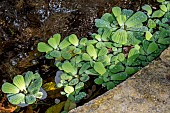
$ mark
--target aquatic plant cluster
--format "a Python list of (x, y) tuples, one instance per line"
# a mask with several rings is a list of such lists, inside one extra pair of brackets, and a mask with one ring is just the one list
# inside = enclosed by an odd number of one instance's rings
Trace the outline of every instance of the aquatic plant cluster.
[[(142, 8), (143, 11), (139, 11), (135, 12), (133, 10), (123, 9), (119, 7), (113, 7), (111, 13), (106, 13), (99, 19), (95, 19), (95, 24), (98, 29), (97, 33), (93, 33), (91, 37), (94, 38), (90, 40), (86, 38), (79, 38), (74, 34), (69, 35), (62, 40), (61, 35), (57, 34), (53, 35), (47, 42), (39, 42), (37, 47), (38, 51), (46, 53), (46, 59), (51, 59), (56, 60), (54, 64), (57, 68), (55, 69), (58, 70), (55, 79), (57, 87), (65, 89), (60, 94), (67, 96), (68, 99), (73, 102), (76, 103), (80, 102), (87, 94), (84, 89), (87, 81), (93, 78), (95, 84), (100, 85), (108, 90), (110, 90), (146, 65), (154, 59), (159, 56), (162, 51), (169, 46), (170, 42), (170, 28), (169, 24), (170, 16), (170, 2), (163, 0), (157, 0), (160, 4), (160, 9), (154, 11), (151, 6), (145, 4)], [(31, 72), (27, 72), (24, 77), (21, 75), (17, 75), (13, 80), (13, 84), (7, 82), (2, 85), (2, 90), (4, 93), (8, 93), (7, 97), (9, 101), (13, 104), (18, 105), (22, 103), (27, 104), (31, 104), (35, 102), (37, 98), (42, 98), (43, 94), (40, 90), (42, 84), (42, 80), (39, 74), (34, 74)], [(33, 86), (36, 84), (36, 87)]]

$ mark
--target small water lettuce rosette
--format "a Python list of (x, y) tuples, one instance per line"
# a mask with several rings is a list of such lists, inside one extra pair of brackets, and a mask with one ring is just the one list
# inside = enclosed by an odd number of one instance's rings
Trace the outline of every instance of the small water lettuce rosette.
[(41, 88), (42, 84), (42, 79), (38, 73), (34, 73), (30, 71), (29, 71), (24, 75), (26, 76), (20, 75), (16, 75), (13, 79), (13, 83), (5, 82), (2, 86), (2, 91), (7, 94), (8, 101), (12, 104), (17, 105), (22, 107), (27, 106), (30, 104), (31, 104), (35, 103), (37, 98), (40, 99), (45, 99), (46, 97), (47, 96), (45, 91)]

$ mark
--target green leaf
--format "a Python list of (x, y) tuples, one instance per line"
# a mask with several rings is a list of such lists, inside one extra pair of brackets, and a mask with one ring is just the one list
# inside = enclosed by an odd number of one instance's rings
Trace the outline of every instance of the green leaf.
[(142, 9), (148, 12), (147, 13), (148, 16), (152, 14), (152, 9), (149, 5), (146, 5), (142, 6)]
[(159, 38), (158, 41), (158, 43), (163, 44), (170, 44), (170, 38)]
[(17, 87), (10, 83), (6, 82), (2, 85), (2, 92), (6, 93), (10, 93), (14, 94), (19, 93), (19, 89)]
[(147, 53), (150, 54), (157, 50), (158, 49), (158, 45), (154, 42), (153, 42), (151, 43), (150, 43), (147, 49)]
[(14, 77), (13, 80), (13, 84), (15, 85), (22, 91), (26, 90), (26, 85), (25, 84), (24, 77), (22, 75), (18, 75)]
[(92, 58), (88, 55), (90, 54), (84, 53), (82, 55), (82, 59), (85, 61), (90, 61), (91, 59)]
[(140, 45), (139, 47), (133, 48), (129, 51), (128, 55), (128, 59), (129, 58), (137, 54), (139, 54)]
[(112, 32), (110, 29), (106, 28), (104, 28), (104, 31), (101, 38), (102, 38), (103, 41), (109, 41), (110, 37), (110, 36)]
[(157, 0), (157, 2), (164, 2), (166, 0)]
[(52, 35), (54, 36), (48, 40), (48, 44), (55, 49), (57, 49), (57, 45), (58, 46), (60, 42), (61, 36), (60, 34), (54, 34), (56, 35)]
[(128, 46), (129, 45), (135, 45), (140, 43), (141, 41), (138, 39), (137, 38), (134, 34), (133, 32), (129, 31), (127, 33), (128, 36), (127, 41)]
[(157, 10), (153, 12), (152, 17), (153, 18), (159, 18), (161, 17), (166, 13), (161, 10)]
[(100, 42), (97, 43), (96, 46), (99, 50), (100, 49), (105, 46), (105, 43), (100, 41)]
[(63, 51), (62, 50), (61, 55), (63, 58), (68, 60), (71, 59), (72, 55), (66, 51)]
[(70, 94), (74, 92), (74, 88), (71, 86), (66, 86), (65, 88), (64, 86), (64, 91), (68, 94)]
[(116, 20), (114, 18), (110, 13), (106, 13), (100, 18), (103, 20), (107, 21), (111, 23)]
[(125, 55), (122, 53), (120, 53), (116, 56), (118, 56), (118, 60), (121, 62), (123, 62), (125, 59)]
[[(48, 108), (45, 113), (60, 113), (61, 112), (62, 113), (61, 111), (64, 105), (65, 105), (65, 101), (62, 102), (58, 104), (56, 104)], [(67, 113), (68, 112), (63, 112), (63, 113)]]
[(25, 98), (27, 104), (33, 104), (36, 100), (35, 96), (30, 94), (28, 95), (26, 95)]
[(155, 22), (151, 19), (149, 19), (148, 22), (148, 27), (151, 28), (156, 28), (156, 22)]
[(25, 75), (24, 77), (25, 79), (25, 84), (27, 88), (33, 79), (34, 81), (34, 75), (32, 71), (28, 71)]
[(37, 49), (38, 49), (39, 52), (48, 52), (53, 50), (54, 49), (47, 44), (43, 42), (39, 42), (38, 45)]
[(86, 82), (91, 78), (87, 75), (83, 75), (85, 76), (80, 77), (80, 79), (82, 82)]
[(152, 35), (148, 30), (145, 35), (146, 40), (150, 40), (152, 37)]
[(69, 36), (69, 42), (75, 46), (78, 46), (79, 42), (79, 41), (76, 35), (74, 34), (73, 34)]
[(105, 67), (104, 66), (101, 62), (95, 62), (94, 66), (94, 70), (100, 74), (101, 75), (103, 75), (106, 71)]
[(79, 79), (77, 78), (72, 79), (69, 83), (69, 85), (76, 85), (79, 81)]
[(104, 82), (102, 78), (97, 78), (93, 81), (98, 85), (100, 85)]
[(29, 93), (32, 94), (37, 94), (35, 93), (39, 92), (40, 88), (42, 85), (42, 78), (37, 78), (39, 79), (34, 80), (30, 85), (28, 88)]
[(101, 47), (103, 48), (99, 51), (98, 56), (102, 56), (107, 55), (108, 51), (108, 49), (104, 47)]
[(63, 80), (68, 80), (68, 81), (72, 80), (73, 77), (65, 73), (64, 73), (60, 75), (60, 78)]
[(50, 52), (50, 56), (60, 59), (58, 58), (61, 58), (61, 52), (56, 50), (52, 50), (54, 51)]
[(77, 69), (76, 68), (72, 66), (70, 62), (67, 62), (65, 61), (62, 66), (62, 69), (67, 73), (72, 73), (74, 76), (77, 72)]
[(89, 55), (95, 60), (97, 58), (97, 54), (96, 50), (93, 45), (88, 45), (87, 48), (87, 50), (86, 50)]
[(132, 17), (132, 15), (134, 11), (132, 10), (123, 9), (122, 11), (122, 15), (126, 15), (127, 20), (131, 15)]
[(112, 73), (117, 73), (123, 71), (124, 71), (125, 68), (124, 67), (122, 64), (119, 64), (115, 65), (111, 65), (109, 68)]
[(95, 19), (95, 26), (99, 28), (109, 28), (110, 29), (111, 28), (110, 23), (110, 22), (100, 19)]
[(83, 87), (84, 89), (84, 83), (83, 82), (79, 82), (75, 87), (75, 90), (77, 94)]
[(98, 34), (93, 37), (99, 41), (101, 41), (101, 35)]
[(21, 93), (19, 93), (17, 94), (12, 95), (8, 96), (7, 94), (8, 101), (13, 104), (16, 105), (22, 103), (20, 102), (25, 102), (24, 98), (25, 100), (25, 95)]
[(88, 38), (83, 38), (80, 40), (80, 44), (85, 46), (88, 40), (86, 39)]
[(126, 67), (125, 72), (129, 75), (131, 75), (137, 72), (139, 69), (138, 67)]
[(147, 19), (147, 17), (143, 12), (139, 11), (137, 12), (130, 17), (125, 23), (126, 26), (127, 24), (127, 27), (133, 27), (141, 23), (146, 21)]
[(112, 10), (112, 12), (114, 15), (116, 17), (120, 15), (121, 15), (121, 8), (119, 7), (113, 7)]
[(127, 74), (124, 72), (120, 72), (122, 73), (112, 74), (111, 76), (111, 80), (125, 80), (127, 78)]
[(76, 54), (81, 54), (81, 49), (79, 48), (75, 48), (73, 52)]
[(75, 96), (75, 101), (78, 102), (84, 98), (85, 96), (86, 98), (86, 93), (84, 92), (79, 92), (79, 94)]
[(118, 23), (120, 26), (124, 25), (124, 23), (126, 20), (126, 15), (118, 15), (116, 19), (117, 19)]
[(67, 47), (72, 44), (68, 41), (68, 37), (67, 37), (59, 44), (59, 48), (62, 49), (66, 48)]
[(115, 86), (116, 85), (112, 82), (108, 82), (106, 83), (107, 89), (108, 90), (113, 89)]
[(127, 42), (127, 32), (124, 30), (120, 29), (116, 31), (112, 36), (112, 40), (117, 43), (122, 44), (126, 44)]
[(164, 5), (160, 5), (160, 9), (165, 12), (169, 11), (168, 10), (166, 6)]
[(84, 73), (86, 69), (87, 70), (90, 66), (89, 62), (86, 63), (84, 63), (80, 69), (79, 72), (80, 75)]
[[(42, 92), (38, 92), (34, 95), (35, 97), (36, 98), (42, 99), (41, 98), (43, 97), (43, 93)], [(56, 83), (55, 86), (56, 88)]]

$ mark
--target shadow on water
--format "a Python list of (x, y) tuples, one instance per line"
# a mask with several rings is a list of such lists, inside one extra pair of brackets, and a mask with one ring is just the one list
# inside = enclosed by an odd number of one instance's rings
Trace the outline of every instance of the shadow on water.
[(135, 10), (139, 10), (141, 5), (153, 3), (157, 0), (1, 0), (0, 3), (0, 76), (1, 78), (0, 85), (2, 85), (3, 81), (8, 80), (8, 81), (12, 80), (13, 76), (17, 74), (21, 74), (25, 71), (30, 70), (34, 71), (38, 71), (43, 77), (45, 79), (51, 75), (49, 74), (55, 73), (55, 67), (51, 67), (52, 62), (46, 61), (42, 54), (38, 53), (36, 49), (37, 43), (41, 41), (45, 41), (51, 36), (56, 33), (61, 33), (62, 37), (64, 37), (73, 33), (81, 37), (89, 37), (91, 33), (97, 31), (94, 25), (95, 18), (100, 18), (104, 12), (111, 12), (111, 8), (114, 6), (119, 6), (123, 8), (126, 8)]

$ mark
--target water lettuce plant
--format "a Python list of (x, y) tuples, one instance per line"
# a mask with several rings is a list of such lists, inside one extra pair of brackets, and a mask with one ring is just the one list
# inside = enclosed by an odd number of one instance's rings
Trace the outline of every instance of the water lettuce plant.
[[(56, 67), (56, 73), (55, 80), (57, 88), (64, 88), (60, 93), (68, 98), (64, 110), (68, 111), (70, 103), (74, 106), (88, 95), (87, 86), (88, 82), (94, 81), (95, 84), (100, 85), (106, 89), (110, 90), (146, 65), (151, 61), (160, 55), (163, 50), (169, 46), (170, 42), (170, 28), (169, 24), (170, 16), (170, 2), (163, 0), (157, 0), (160, 4), (159, 9), (156, 10), (147, 4), (142, 7), (142, 11), (134, 11), (126, 9), (122, 9), (119, 7), (113, 7), (111, 13), (106, 13), (99, 19), (95, 19), (95, 24), (98, 29), (97, 33), (93, 33), (90, 40), (84, 37), (79, 39), (74, 33), (62, 39), (60, 34), (55, 34), (45, 42), (39, 42), (37, 47), (38, 51), (44, 53), (47, 59), (53, 59)], [(3, 84), (2, 89), (3, 92), (8, 94), (7, 97), (9, 101), (13, 104), (17, 105), (22, 103), (27, 104), (31, 104), (35, 102), (37, 98), (42, 98), (43, 93), (40, 90), (42, 84), (42, 80), (39, 74), (34, 74), (31, 72), (27, 72), (25, 76), (17, 75), (13, 80), (13, 84), (7, 82)]]
[(167, 1), (157, 1), (161, 3), (159, 10), (153, 10), (151, 6), (145, 4), (142, 8), (145, 12), (139, 11), (135, 12), (131, 10), (126, 9), (122, 9), (119, 7), (113, 7), (111, 13), (105, 13), (101, 18), (95, 20), (95, 24), (98, 29), (98, 33), (93, 33), (91, 37), (94, 39), (89, 40), (86, 38), (78, 38), (74, 33), (66, 37), (61, 41), (61, 34), (56, 34), (47, 41), (47, 43), (41, 42), (38, 45), (38, 51), (46, 53), (45, 57), (48, 59), (55, 59), (55, 64), (58, 69), (61, 70), (59, 74), (56, 75), (56, 81), (57, 87), (63, 87), (64, 89), (61, 94), (65, 95), (74, 102), (78, 102), (86, 96), (85, 84), (92, 78), (94, 78), (94, 84), (101, 85), (108, 90), (112, 89), (114, 87), (136, 72), (140, 69), (158, 56), (170, 43), (170, 27), (168, 21), (170, 18), (170, 3)]
[(46, 95), (46, 94), (42, 88), (41, 90), (42, 83), (42, 79), (38, 73), (33, 74), (33, 72), (29, 71), (23, 76), (24, 75), (16, 75), (13, 79), (13, 83), (5, 82), (2, 86), (2, 91), (7, 94), (8, 101), (13, 104), (15, 105), (22, 106), (27, 106), (27, 105), (35, 103), (37, 98), (40, 99), (44, 99)]

